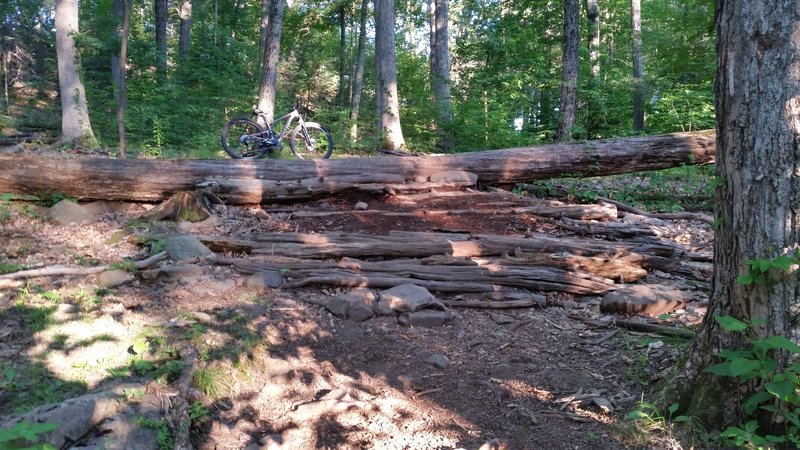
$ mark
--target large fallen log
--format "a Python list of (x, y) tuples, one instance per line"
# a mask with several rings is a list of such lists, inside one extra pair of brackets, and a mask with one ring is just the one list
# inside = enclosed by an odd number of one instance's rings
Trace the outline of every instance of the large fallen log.
[(510, 184), (554, 177), (607, 175), (713, 162), (715, 153), (715, 135), (713, 131), (603, 140), (436, 156), (412, 157), (345, 158), (315, 161), (299, 160), (172, 160), (81, 158), (66, 159), (37, 155), (0, 153), (0, 193), (60, 193), (75, 198), (159, 202), (180, 191), (193, 190), (198, 184), (212, 182), (219, 186), (218, 195), (229, 204), (245, 204), (297, 200), (368, 186), (369, 191), (390, 192), (402, 183), (460, 184), (447, 176), (458, 171), (477, 174), (477, 182), (487, 185)]

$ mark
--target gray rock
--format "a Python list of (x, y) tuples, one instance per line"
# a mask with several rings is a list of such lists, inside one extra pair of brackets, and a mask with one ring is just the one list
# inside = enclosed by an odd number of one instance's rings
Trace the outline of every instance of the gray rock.
[(280, 271), (274, 270), (266, 270), (264, 271), (256, 272), (248, 277), (245, 282), (245, 286), (250, 289), (264, 290), (268, 288), (279, 288), (283, 283), (284, 279)]
[(90, 211), (82, 206), (67, 199), (63, 199), (54, 205), (49, 209), (48, 214), (51, 220), (62, 225), (77, 223), (94, 221), (96, 216)]
[(134, 278), (133, 274), (124, 270), (118, 269), (114, 269), (112, 270), (107, 270), (101, 273), (98, 277), (97, 283), (99, 287), (108, 289), (116, 287), (132, 281)]
[[(445, 311), (429, 309), (402, 314), (400, 317), (404, 317), (408, 325), (418, 327), (425, 327), (430, 328), (442, 326), (450, 320), (449, 314)], [(399, 322), (403, 325), (403, 320)]]
[(391, 308), (387, 302), (382, 300), (375, 303), (374, 312), (376, 316), (389, 316), (396, 315), (396, 311)]
[(170, 238), (164, 240), (164, 249), (172, 260), (178, 261), (182, 260), (211, 255), (215, 254), (197, 238), (193, 236), (179, 236)]
[(626, 285), (605, 295), (600, 305), (600, 311), (604, 313), (635, 314), (640, 313), (650, 315), (658, 315), (670, 312), (685, 306), (684, 298), (680, 290), (660, 285)]
[(355, 210), (367, 210), (368, 208), (368, 204), (364, 202), (357, 202), (354, 207)]
[(434, 308), (445, 312), (445, 305), (431, 294), (426, 288), (412, 284), (403, 284), (381, 292), (380, 298), (380, 302), (385, 303), (380, 307), (385, 309), (387, 306), (393, 310), (399, 312), (413, 312), (428, 308)]
[(198, 322), (206, 324), (212, 323), (214, 322), (214, 318), (210, 315), (204, 312), (196, 311), (195, 311), (190, 314), (198, 321)]
[(360, 289), (333, 297), (327, 302), (326, 307), (331, 313), (340, 318), (358, 321), (366, 320), (375, 316), (374, 310), (376, 303), (374, 294), (370, 291), (366, 289)]
[(425, 360), (425, 362), (430, 364), (437, 368), (441, 369), (445, 369), (449, 366), (450, 362), (449, 358), (442, 354), (434, 354)]

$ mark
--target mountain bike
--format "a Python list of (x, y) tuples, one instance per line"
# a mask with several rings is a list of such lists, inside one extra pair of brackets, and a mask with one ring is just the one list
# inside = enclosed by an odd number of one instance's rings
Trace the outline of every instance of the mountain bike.
[[(291, 111), (285, 115), (276, 119), (271, 123), (267, 121), (265, 113), (258, 109), (253, 109), (253, 116), (256, 120), (244, 117), (240, 117), (232, 119), (226, 123), (221, 132), (221, 142), (225, 151), (234, 159), (245, 159), (262, 158), (270, 154), (279, 152), (282, 148), (282, 141), (288, 136), (289, 145), (292, 153), (297, 159), (326, 159), (331, 156), (333, 148), (333, 139), (327, 129), (314, 122), (306, 122), (298, 110), (298, 106), (296, 102)], [(275, 134), (274, 125), (280, 121), (285, 121), (282, 129), (279, 134)], [(299, 124), (292, 130), (291, 125), (296, 118)], [(259, 124), (259, 120), (266, 125), (266, 129)]]

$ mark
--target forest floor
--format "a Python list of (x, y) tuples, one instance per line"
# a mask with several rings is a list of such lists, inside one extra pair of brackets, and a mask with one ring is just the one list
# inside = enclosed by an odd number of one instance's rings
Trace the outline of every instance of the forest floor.
[[(0, 422), (38, 406), (124, 387), (128, 428), (101, 422), (80, 436), (68, 436), (65, 441), (96, 442), (99, 436), (124, 440), (107, 448), (171, 448), (188, 431), (169, 418), (179, 413), (192, 424), (187, 434), (193, 446), (202, 449), (283, 448), (444, 449), (558, 449), (681, 448), (670, 432), (639, 430), (623, 418), (669, 368), (687, 341), (615, 328), (598, 309), (602, 298), (547, 291), (539, 307), (496, 310), (449, 308), (450, 321), (442, 327), (408, 327), (393, 317), (376, 317), (360, 322), (338, 319), (318, 304), (348, 289), (316, 286), (288, 289), (250, 286), (247, 275), (227, 267), (195, 261), (191, 269), (149, 279), (137, 274), (118, 286), (105, 288), (97, 275), (49, 276), (0, 283)], [(259, 232), (358, 232), (381, 235), (392, 231), (437, 231), (523, 236), (534, 233), (569, 236), (554, 220), (527, 214), (492, 214), (466, 198), (421, 200), (412, 206), (387, 198), (329, 199), (305, 204), (228, 207), (212, 220), (196, 224), (159, 224), (163, 229), (236, 238)], [(0, 206), (0, 271), (62, 266), (87, 268), (147, 258), (154, 249), (130, 242), (127, 235), (154, 231), (137, 217), (146, 207), (135, 204), (106, 204), (93, 221), (63, 225), (46, 220), (48, 209), (28, 202), (4, 200)], [(476, 214), (399, 216), (338, 214), (318, 217), (297, 217), (292, 211), (351, 211), (359, 200), (380, 211), (475, 210)], [(695, 291), (695, 301), (663, 321), (692, 327), (701, 320), (706, 292)], [(681, 220), (679, 226), (693, 239), (710, 241), (709, 225)], [(549, 185), (575, 201), (575, 193), (608, 189), (598, 180), (590, 188)], [(677, 281), (665, 274), (649, 274), (663, 282)], [(458, 299), (455, 294), (436, 294), (441, 299)]]

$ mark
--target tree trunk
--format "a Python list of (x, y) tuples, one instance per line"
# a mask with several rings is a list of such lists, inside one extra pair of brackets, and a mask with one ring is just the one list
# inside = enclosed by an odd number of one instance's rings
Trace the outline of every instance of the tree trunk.
[(259, 67), (263, 67), (264, 61), (264, 56), (266, 52), (267, 33), (269, 22), (269, 18), (271, 6), (271, 0), (262, 0), (261, 5), (259, 35), (259, 54), (260, 56)]
[(274, 117), (277, 78), (283, 15), (286, 4), (286, 0), (272, 0), (269, 14), (269, 18), (267, 28), (261, 75), (261, 82), (259, 91), (258, 108), (264, 112), (268, 121), (271, 122)]
[(510, 184), (554, 177), (606, 175), (712, 162), (714, 157), (714, 133), (681, 133), (669, 135), (581, 142), (572, 144), (554, 144), (534, 147), (466, 153), (442, 156), (391, 158), (349, 158), (312, 161), (298, 160), (146, 160), (56, 159), (39, 156), (0, 154), (0, 192), (23, 193), (57, 192), (80, 199), (159, 201), (179, 191), (194, 190), (196, 184), (215, 179), (222, 187), (218, 195), (229, 203), (257, 203), (273, 201), (277, 195), (285, 195), (293, 200), (325, 195), (325, 183), (337, 187), (337, 179), (343, 183), (399, 183), (425, 179), (446, 181), (449, 173), (466, 170), (473, 172), (481, 184)]
[(353, 83), (353, 93), (351, 101), (350, 118), (351, 123), (350, 134), (351, 141), (355, 142), (358, 138), (358, 119), (362, 92), (365, 58), (366, 26), (369, 0), (362, 0), (359, 23), (359, 35), (358, 42), (357, 59)]
[(557, 141), (564, 142), (572, 139), (572, 131), (575, 121), (577, 105), (579, 41), (579, 5), (578, 0), (564, 0), (564, 19), (563, 54), (562, 58), (563, 64), (563, 77), (561, 93), (559, 126), (555, 136)]
[[(719, 429), (741, 419), (739, 402), (752, 394), (756, 384), (737, 385), (728, 377), (717, 377), (703, 370), (718, 361), (717, 355), (720, 349), (741, 349), (745, 343), (742, 334), (725, 332), (714, 320), (715, 316), (731, 316), (745, 322), (760, 320), (764, 323), (752, 329), (752, 339), (778, 335), (798, 342), (798, 307), (800, 303), (800, 280), (795, 266), (793, 272), (768, 283), (738, 284), (737, 276), (750, 273), (748, 260), (771, 260), (781, 255), (796, 255), (800, 240), (800, 181), (796, 170), (800, 165), (800, 79), (797, 66), (800, 55), (795, 33), (800, 25), (800, 12), (795, 1), (721, 0), (717, 2), (717, 67), (715, 88), (717, 123), (717, 180), (715, 211), (718, 223), (714, 246), (714, 275), (708, 313), (696, 340), (661, 390), (659, 401), (667, 405), (679, 401), (682, 410), (700, 419), (708, 427)], [(786, 365), (786, 355), (778, 355), (779, 367)]]
[(155, 0), (154, 8), (155, 12), (155, 33), (156, 55), (156, 67), (159, 72), (165, 72), (167, 65), (167, 0)]
[(378, 82), (378, 88), (376, 94), (379, 100), (377, 113), (380, 118), (380, 126), (378, 130), (381, 134), (381, 148), (391, 150), (399, 150), (405, 146), (400, 121), (399, 102), (397, 84), (397, 78), (395, 44), (395, 23), (394, 0), (375, 0), (376, 24), (376, 59)]
[(600, 14), (599, 9), (598, 0), (587, 0), (586, 4), (587, 14), (587, 18), (589, 22), (589, 50), (590, 70), (593, 78), (597, 78), (600, 74), (599, 52), (600, 44), (600, 24), (599, 20)]
[(644, 83), (643, 60), (643, 51), (641, 27), (641, 0), (631, 0), (631, 18), (632, 40), (632, 60), (634, 84), (633, 101), (633, 125), (634, 131), (641, 133), (644, 129)]
[(340, 106), (344, 106), (347, 95), (347, 81), (346, 72), (347, 68), (346, 23), (346, 13), (345, 15), (346, 6), (344, 1), (342, 1), (339, 6), (338, 16), (339, 22), (339, 82), (337, 96), (337, 102)]
[(117, 116), (118, 122), (119, 146), (119, 158), (124, 159), (126, 156), (126, 142), (125, 119), (127, 101), (126, 88), (126, 73), (125, 69), (127, 58), (128, 37), (130, 25), (131, 0), (122, 0), (123, 5), (123, 15), (120, 32), (121, 40), (119, 59), (118, 78), (119, 87)]
[(192, 0), (184, 0), (181, 4), (178, 12), (180, 20), (179, 49), (179, 56), (184, 61), (188, 60), (190, 47), (190, 35), (192, 19)]
[(114, 50), (111, 57), (111, 76), (112, 86), (116, 86), (113, 94), (115, 103), (119, 101), (119, 94), (118, 90), (120, 73), (120, 66), (121, 31), (124, 20), (124, 16), (125, 0), (113, 0), (111, 5), (112, 11), (115, 21), (115, 23), (111, 31), (114, 44)]
[(434, 94), (434, 102), (436, 113), (436, 126), (440, 148), (447, 153), (453, 148), (453, 142), (449, 130), (452, 118), (449, 69), (450, 61), (448, 45), (448, 0), (429, 0), (431, 27), (430, 31), (431, 35), (431, 81)]
[(77, 0), (56, 0), (55, 11), (56, 41), (61, 105), (62, 124), (60, 142), (67, 144), (75, 144), (85, 146), (96, 146), (96, 140), (91, 126), (84, 87), (80, 79), (78, 69), (78, 57), (73, 37), (78, 31), (78, 5)]

